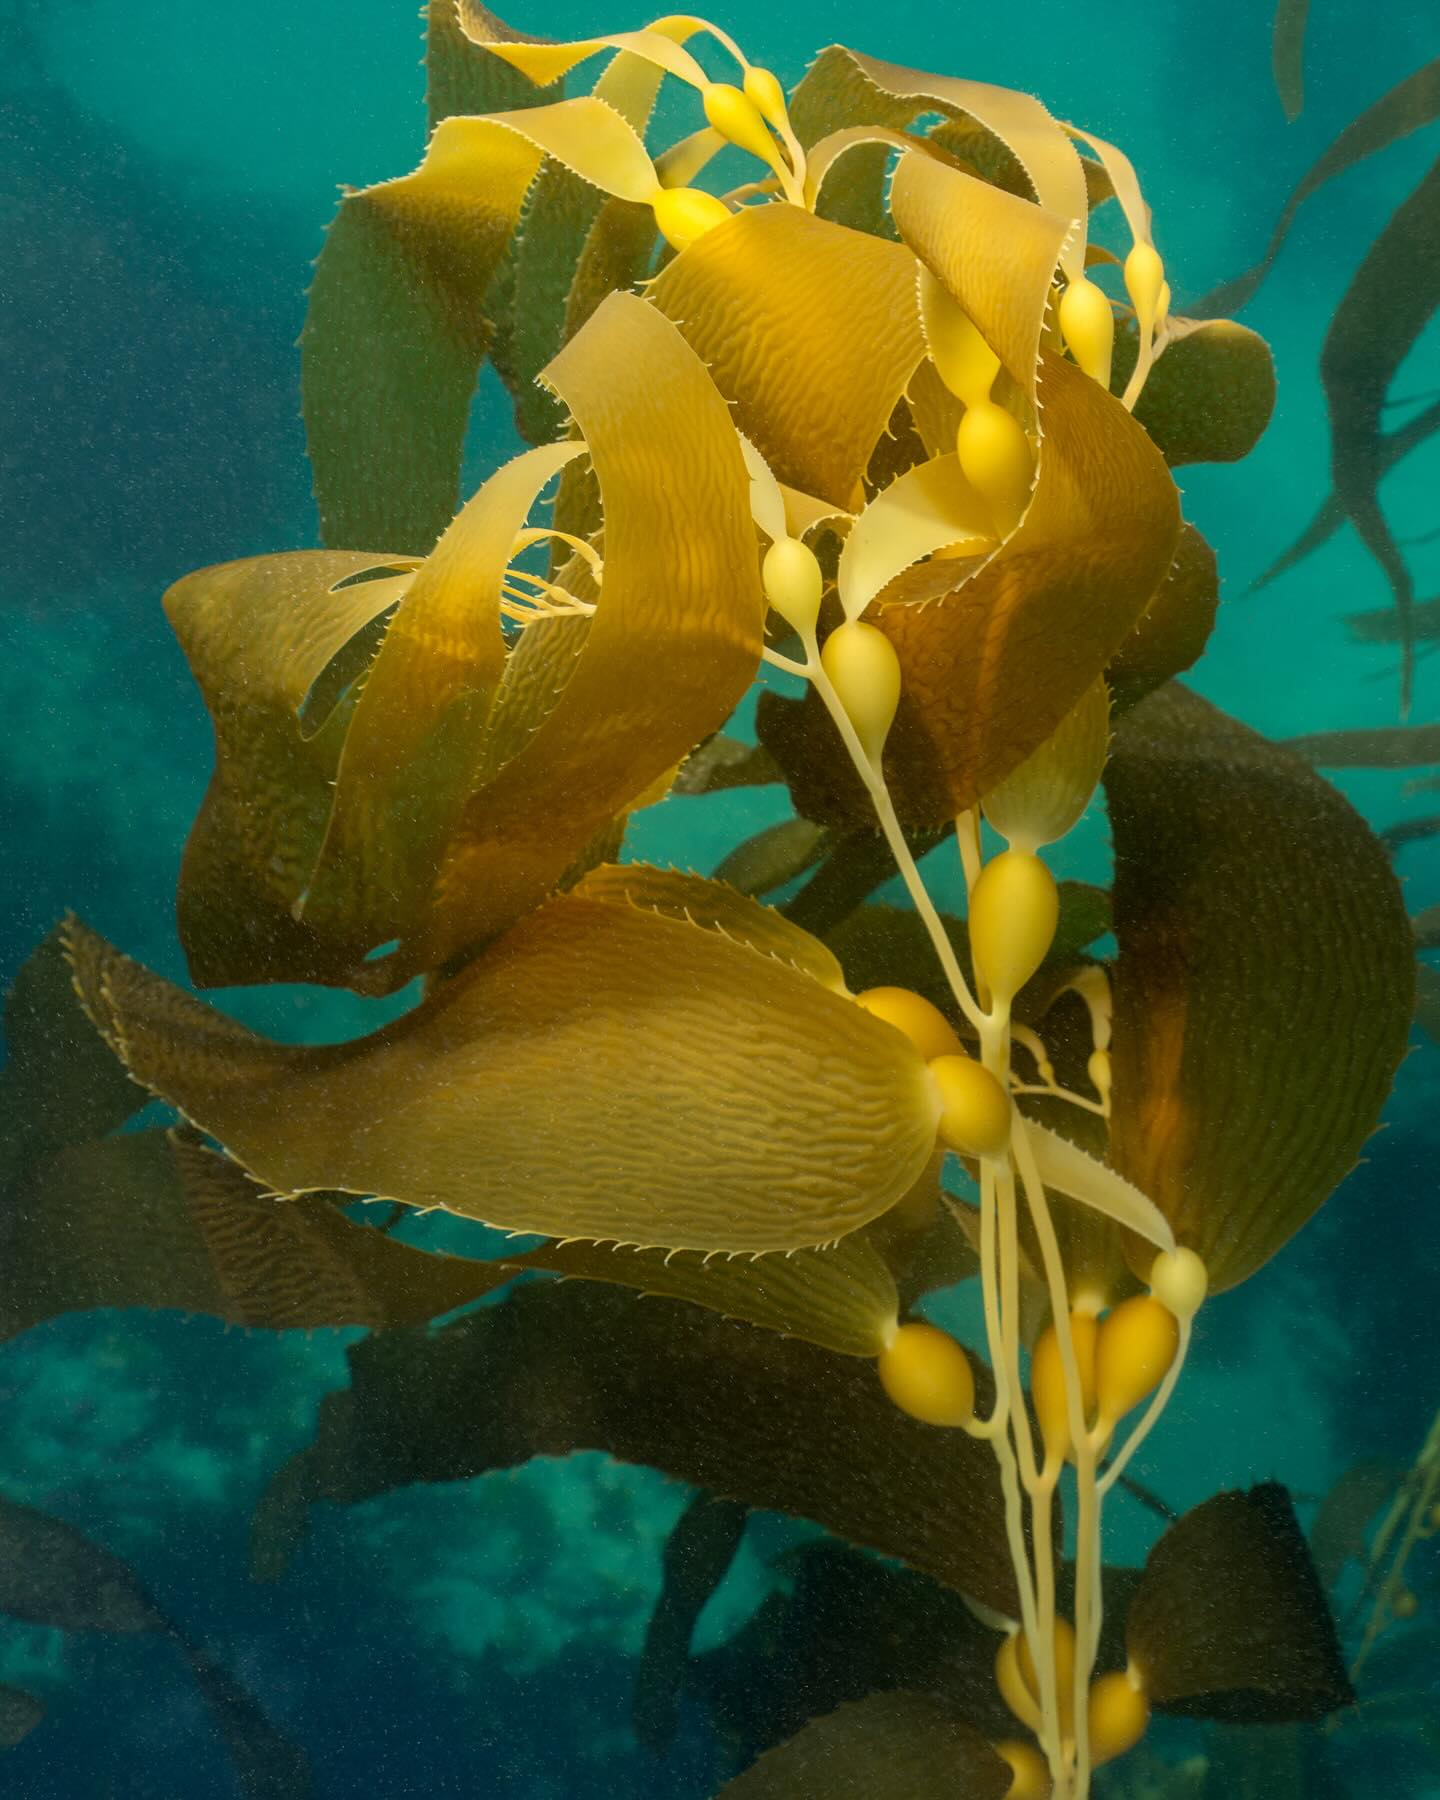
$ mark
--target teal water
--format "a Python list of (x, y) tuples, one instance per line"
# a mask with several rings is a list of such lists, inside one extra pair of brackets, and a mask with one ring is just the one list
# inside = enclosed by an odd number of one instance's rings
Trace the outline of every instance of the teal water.
[[(0, 972), (7, 979), (66, 907), (152, 967), (183, 981), (171, 900), (181, 847), (210, 770), (210, 728), (157, 604), (168, 582), (204, 563), (317, 541), (298, 413), (296, 340), (310, 267), (341, 182), (358, 186), (410, 169), (423, 148), (423, 80), (414, 5), (385, 0), (305, 10), (273, 0), (181, 13), (148, 0), (94, 0), (62, 10), (14, 1), (0, 15), (6, 253), (0, 267), (0, 512), (7, 550), (0, 618)], [(660, 1582), (660, 1551), (689, 1496), (657, 1475), (591, 1455), (322, 1512), (286, 1578), (262, 1587), (248, 1575), (249, 1514), (274, 1469), (310, 1437), (320, 1396), (344, 1382), (347, 1333), (261, 1335), (168, 1315), (96, 1313), (56, 1320), (0, 1347), (0, 1494), (57, 1515), (132, 1562), (163, 1609), (232, 1671), (311, 1760), (317, 1796), (711, 1794), (724, 1756), (700, 1709), (687, 1709), (668, 1761), (640, 1749), (629, 1726), (634, 1663)], [(790, 83), (819, 45), (839, 40), (907, 64), (1018, 86), (1127, 149), (1143, 176), (1178, 307), (1254, 262), (1290, 187), (1359, 109), (1437, 52), (1430, 8), (1313, 1), (1304, 113), (1287, 126), (1270, 82), (1268, 9), (1258, 3), (1034, 5), (959, 13), (930, 4), (774, 9), (747, 2), (722, 22)], [(1179, 1397), (1136, 1471), (1176, 1509), (1226, 1488), (1274, 1478), (1314, 1499), (1359, 1458), (1410, 1461), (1440, 1404), (1439, 1047), (1417, 1038), (1381, 1134), (1342, 1191), (1273, 1266), (1209, 1311)], [(1245, 464), (1182, 470), (1185, 510), (1219, 552), (1226, 602), (1194, 686), (1270, 736), (1397, 722), (1394, 651), (1352, 641), (1345, 615), (1387, 603), (1384, 581), (1350, 530), (1262, 592), (1246, 589), (1309, 519), (1328, 486), (1326, 410), (1316, 368), (1326, 326), (1368, 244), (1437, 154), (1432, 124), (1317, 193), (1245, 319), (1272, 343), (1281, 387), (1274, 423)], [(43, 1697), (47, 1719), (0, 1763), (0, 1792), (28, 1799), (234, 1795), (237, 1776), (188, 1671), (164, 1637), (61, 1633), (0, 1619), (0, 1680)], [(1375, 1732), (1312, 1767), (1310, 1791), (1411, 1800), (1440, 1793), (1440, 1766), (1412, 1732)], [(646, 814), (632, 849), (706, 870), (765, 815), (763, 799)], [(1410, 1576), (1421, 1610), (1386, 1675), (1409, 1719), (1440, 1713), (1440, 1556), (1422, 1544)], [(724, 1644), (777, 1582), (795, 1528), (759, 1519), (699, 1626), (699, 1646)], [(321, 989), (224, 997), (239, 1017), (297, 1041), (342, 1037), (373, 1022), (374, 1010)], [(1383, 488), (1423, 599), (1440, 589), (1434, 439)], [(1440, 813), (1434, 766), (1338, 776), (1377, 829)], [(498, 382), (485, 377), (470, 454), (477, 476), (519, 447)], [(1440, 836), (1397, 850), (1411, 914), (1440, 903)], [(559, 39), (640, 21), (569, 4), (512, 20)], [(1395, 381), (1394, 394), (1429, 398), (1440, 383), (1440, 337), (1433, 319)], [(1411, 723), (1440, 721), (1440, 665), (1422, 655)], [(1117, 1552), (1141, 1555), (1152, 1523), (1135, 1507), (1117, 1513)], [(1172, 1725), (1156, 1743), (1180, 1762), (1201, 1740)], [(1104, 851), (1098, 826), (1071, 869), (1091, 875)]]

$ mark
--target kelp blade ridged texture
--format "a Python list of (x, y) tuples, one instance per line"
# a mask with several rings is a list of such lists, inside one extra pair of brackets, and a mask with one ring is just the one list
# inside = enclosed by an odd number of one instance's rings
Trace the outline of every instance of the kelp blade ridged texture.
[[(1115, 845), (1114, 926), (1120, 952), (1115, 968), (1114, 1092), (1110, 1160), (1163, 1210), (1181, 1242), (1200, 1252), (1215, 1290), (1243, 1281), (1288, 1240), (1350, 1170), (1377, 1119), (1406, 1044), (1414, 999), (1414, 957), (1408, 918), (1384, 849), (1347, 802), (1294, 757), (1177, 685), (1170, 685), (1136, 706), (1119, 723), (1106, 780)], [(1135, 1270), (1148, 1273), (1149, 1251), (1135, 1245)]]
[(998, 1472), (988, 1448), (964, 1434), (920, 1425), (893, 1408), (868, 1365), (669, 1301), (638, 1298), (595, 1283), (524, 1286), (495, 1305), (429, 1334), (385, 1333), (351, 1349), (351, 1385), (324, 1400), (314, 1443), (282, 1469), (256, 1514), (256, 1554), (271, 1572), (303, 1527), (304, 1512), (316, 1501), (357, 1502), (418, 1481), (458, 1480), (543, 1457), (591, 1448), (655, 1468), (728, 1499), (813, 1520), (852, 1542), (900, 1559), (1009, 1616), (1017, 1609)]
[(1040, 329), (1065, 229), (1035, 207), (914, 152), (902, 159), (892, 191), (892, 209), (905, 240), (983, 332), (1022, 394), (1035, 394), (1042, 433), (1035, 488), (1018, 528), (970, 580), (927, 604), (881, 604), (876, 620), (899, 652), (906, 706), (916, 722), (922, 760), (939, 768), (951, 813), (971, 805), (1029, 755), (1057, 727), (1134, 629), (1171, 565), (1179, 526), (1177, 492), (1160, 456), (1122, 406), (1071, 365), (1040, 349)]
[(256, 1036), (138, 967), (76, 925), (68, 938), (82, 1000), (133, 1074), (220, 1141), (261, 1183), (280, 1193), (334, 1188), (454, 1211), (511, 1230), (700, 1250), (779, 1251), (829, 1242), (877, 1217), (909, 1188), (932, 1152), (937, 1114), (922, 1059), (903, 1036), (798, 971), (712, 929), (575, 894), (542, 906), (410, 1014), (366, 1039), (338, 1047), (292, 1048)]

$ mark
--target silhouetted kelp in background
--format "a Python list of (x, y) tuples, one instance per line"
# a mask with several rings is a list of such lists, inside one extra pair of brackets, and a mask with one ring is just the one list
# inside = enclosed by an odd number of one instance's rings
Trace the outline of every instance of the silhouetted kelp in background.
[[(0, 481), (8, 559), (30, 585), (7, 590), (6, 604), (51, 607), (113, 581), (117, 567), (138, 592), (165, 581), (194, 560), (252, 550), (304, 519), (291, 345), (299, 319), (292, 261), (305, 250), (213, 195), (201, 206), (179, 178), (83, 110), (45, 66), (30, 5), (16, 4), (0, 17), (0, 87), (5, 103), (7, 253), (1, 295), (10, 322), (0, 335), (7, 432)], [(216, 271), (222, 261), (233, 271), (222, 288)]]
[[(281, 1574), (313, 1508), (592, 1447), (675, 1474), (713, 1494), (683, 1521), (648, 1658), (650, 1741), (692, 1677), (753, 1763), (734, 1795), (1041, 1793), (1050, 1773), (1071, 1794), (1161, 1711), (1231, 1720), (1323, 1718), (1351, 1696), (1325, 1600), (1283, 1489), (1216, 1495), (1167, 1527), (1142, 1572), (1109, 1570), (1098, 1610), (1098, 1502), (1170, 1393), (1202, 1288), (1244, 1281), (1307, 1219), (1353, 1162), (1386, 1094), (1413, 1002), (1413, 939), (1382, 847), (1304, 764), (1175, 685), (1215, 618), (1215, 559), (1178, 516), (1165, 464), (1242, 456), (1267, 419), (1274, 385), (1264, 345), (1240, 327), (1173, 322), (1133, 170), (1109, 144), (1088, 157), (1024, 98), (826, 51), (791, 101), (745, 64), (743, 90), (710, 83), (673, 32), (626, 37), (601, 89), (620, 111), (522, 88), (510, 63), (560, 76), (590, 48), (523, 44), (482, 11), (433, 8), (432, 111), (520, 104), (503, 123), (450, 117), (416, 176), (346, 197), (319, 269), (307, 334), (307, 407), (326, 532), (350, 548), (256, 559), (187, 577), (168, 604), (217, 728), (217, 770), (181, 874), (181, 935), (198, 981), (310, 980), (386, 992), (423, 973), (426, 998), (397, 1024), (355, 1044), (298, 1050), (250, 1034), (68, 923), (27, 969), (7, 1020), (3, 1320), (11, 1332), (66, 1311), (118, 1304), (200, 1311), (251, 1327), (369, 1325), (308, 1446), (279, 1471), (255, 1518), (259, 1572)], [(684, 1668), (690, 1625), (737, 1537), (730, 1503), (784, 1510), (912, 1566), (873, 1581), (916, 1639), (905, 1670), (816, 1669), (800, 1699), (791, 1655), (773, 1669), (769, 1724), (748, 1716), (715, 1662)], [(786, 779), (798, 817), (755, 893), (820, 866), (786, 916), (714, 881), (615, 862), (629, 810), (736, 776)], [(474, 371), (487, 350), (514, 385), (522, 430), (535, 441), (451, 521)], [(349, 1208), (370, 1193), (551, 1236), (540, 1248), (480, 1262), (402, 1242)], [(1049, 886), (1033, 850), (1070, 829), (1107, 761), (1115, 889)], [(709, 126), (655, 165), (620, 115), (647, 112), (661, 67), (702, 89)], [(771, 705), (764, 754), (718, 750), (712, 737), (763, 658), (808, 682), (808, 702)], [(986, 1288), (994, 1378), (910, 1309), (977, 1269)], [(785, 201), (731, 209), (685, 181), (726, 141), (760, 153)], [(1081, 214), (1117, 194), (1135, 239), (1118, 309), (1086, 273)], [(934, 916), (911, 858), (958, 813), (969, 920)], [(107, 1137), (141, 1102), (100, 1039), (192, 1126)], [(870, 907), (876, 814), (921, 912)], [(1076, 1463), (1078, 1558), (1061, 1563), (1056, 1483)], [(806, 1611), (793, 1596), (757, 1618), (752, 1663)], [(978, 1213), (939, 1186), (945, 1148), (980, 1178)], [(451, 1323), (426, 1324), (524, 1273), (549, 1275)], [(1116, 1423), (1159, 1389), (1116, 1462), (1103, 1464)], [(667, 242), (648, 305), (626, 291), (650, 266), (657, 228)], [(528, 527), (530, 505), (560, 476), (554, 524)], [(983, 862), (979, 807), (1012, 848)], [(947, 980), (916, 973), (916, 921)], [(1087, 952), (1112, 926), (1114, 964)]]

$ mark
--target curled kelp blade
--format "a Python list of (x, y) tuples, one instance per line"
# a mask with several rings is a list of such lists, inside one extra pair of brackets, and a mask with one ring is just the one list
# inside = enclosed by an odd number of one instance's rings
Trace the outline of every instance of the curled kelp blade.
[(7, 1685), (0, 1685), (0, 1748), (13, 1748), (41, 1723), (45, 1715), (45, 1704), (37, 1697), (17, 1688)]
[[(1210, 317), (1237, 312), (1246, 305), (1270, 271), (1300, 207), (1308, 197), (1334, 177), (1440, 116), (1440, 59), (1432, 60), (1404, 78), (1349, 124), (1304, 175), (1287, 200), (1261, 261), (1247, 272), (1213, 290), (1193, 307), (1197, 316)], [(1299, 0), (1286, 0), (1293, 11)]]
[(345, 195), (317, 262), (302, 339), (302, 403), (324, 538), (332, 546), (385, 543), (415, 554), (428, 553), (455, 511), (464, 435), (476, 378), (488, 342), (487, 295), (541, 163), (551, 157), (602, 193), (643, 203), (658, 185), (653, 166), (634, 128), (606, 101), (586, 96), (484, 117), (450, 116), (436, 127), (420, 167), (411, 174)]
[(333, 798), (333, 783), (354, 701), (354, 687), (339, 695), (322, 721), (306, 710), (307, 701), (334, 662), (394, 605), (404, 584), (392, 559), (372, 553), (310, 551), (252, 558), (199, 570), (176, 583), (165, 595), (166, 611), (211, 715), (216, 741), (215, 769), (183, 854), (177, 899), (180, 934), (192, 976), (200, 986), (283, 980), (344, 981), (347, 957), (295, 916), (322, 841)]
[(663, 1755), (673, 1740), (685, 1685), (691, 1640), (701, 1612), (731, 1567), (744, 1531), (747, 1508), (702, 1492), (696, 1495), (669, 1534), (663, 1551), (661, 1589), (650, 1618), (636, 1674), (632, 1716), (636, 1737), (655, 1755)]
[(1315, 1720), (1354, 1702), (1332, 1616), (1287, 1492), (1275, 1483), (1249, 1489), (1219, 1494), (1184, 1515), (1153, 1547), (1126, 1616), (1125, 1643), (1152, 1702), (1165, 1711), (1241, 1723)]
[[(557, 84), (538, 89), (525, 75), (474, 43), (461, 29), (459, 0), (427, 0), (425, 69), (428, 124), (431, 131), (444, 119), (456, 114), (481, 115), (552, 102), (562, 97), (562, 90)], [(524, 40), (528, 37), (489, 12), (488, 17), (493, 36)]]
[(29, 1172), (13, 1196), (5, 1266), (0, 1275), (0, 1339), (65, 1313), (110, 1308), (169, 1310), (215, 1317), (240, 1326), (273, 1330), (420, 1324), (513, 1279), (514, 1270), (420, 1250), (345, 1217), (329, 1199), (313, 1196), (292, 1204), (265, 1195), (238, 1167), (187, 1136), (154, 1129), (72, 1147)]
[(1414, 649), (1410, 618), (1414, 597), (1413, 578), (1386, 519), (1379, 496), (1382, 461), (1380, 432), (1384, 406), (1393, 378), (1440, 303), (1440, 162), (1438, 158), (1372, 244), (1332, 318), (1321, 357), (1321, 373), (1330, 413), (1333, 487), (1345, 513), (1387, 580), (1397, 609), (1402, 654), (1401, 708), (1408, 710), (1413, 677)]
[(938, 1107), (923, 1063), (906, 1038), (802, 972), (719, 933), (670, 916), (571, 895), (544, 905), (405, 1017), (348, 1046), (290, 1047), (256, 1036), (134, 964), (77, 924), (68, 937), (79, 991), (89, 1013), (139, 1080), (170, 1101), (275, 1193), (339, 1190), (445, 1209), (511, 1230), (675, 1248), (761, 1252), (827, 1244), (882, 1214), (910, 1186), (933, 1148)]
[(649, 1466), (738, 1502), (814, 1520), (841, 1536), (901, 1560), (1011, 1616), (1016, 1607), (999, 1478), (989, 1449), (960, 1432), (922, 1426), (891, 1406), (870, 1366), (773, 1333), (752, 1330), (702, 1311), (589, 1283), (523, 1285), (503, 1300), (429, 1334), (383, 1334), (349, 1351), (351, 1386), (325, 1399), (314, 1444), (282, 1469), (256, 1514), (256, 1550), (272, 1569), (276, 1551), (297, 1541), (309, 1506), (316, 1501), (355, 1502), (419, 1481), (455, 1480), (586, 1447)]
[(1064, 228), (1040, 209), (914, 153), (901, 159), (892, 191), (892, 210), (906, 242), (981, 331), (1021, 394), (1035, 394), (1041, 433), (1036, 482), (1021, 522), (992, 557), (948, 592), (878, 603), (874, 617), (900, 655), (904, 703), (893, 739), (893, 785), (917, 793), (908, 815), (921, 824), (937, 787), (952, 813), (975, 803), (1053, 733), (1132, 631), (1173, 560), (1179, 521), (1175, 485), (1145, 433), (1115, 400), (1073, 365), (1039, 348), (1040, 332)]
[(502, 586), (518, 540), (542, 491), (567, 463), (586, 452), (582, 441), (531, 449), (500, 467), (461, 510), (409, 582), (364, 678), (336, 769), (332, 806), (314, 868), (295, 909), (298, 917), (347, 948), (357, 964), (373, 949), (409, 933), (425, 908), (463, 807), (475, 784), (484, 732), (507, 662), (501, 627)]
[(1110, 662), (1106, 674), (1115, 713), (1121, 712), (1167, 681), (1189, 669), (1202, 655), (1216, 620), (1220, 599), (1218, 566), (1215, 552), (1197, 528), (1183, 520), (1171, 566), (1150, 600), (1137, 625)]
[[(1180, 1240), (1205, 1258), (1213, 1290), (1242, 1281), (1280, 1248), (1349, 1171), (1376, 1123), (1406, 1043), (1414, 997), (1413, 946), (1400, 891), (1383, 847), (1345, 800), (1290, 754), (1173, 683), (1134, 707), (1118, 724), (1106, 777), (1115, 849), (1114, 1085), (1109, 1161), (1159, 1206)], [(1149, 1253), (1134, 1245), (1133, 1265), (1143, 1277)]]
[[(1269, 346), (1255, 331), (1227, 319), (1208, 321), (1174, 317), (1168, 321), (1165, 348), (1152, 366), (1133, 413), (1172, 467), (1201, 462), (1233, 462), (1249, 455), (1273, 416), (1277, 380)], [(1122, 393), (1136, 362), (1137, 336), (1132, 329), (1117, 331), (1112, 376), (1112, 390)]]
[(765, 1753), (750, 1769), (720, 1789), (716, 1800), (804, 1800), (821, 1793), (839, 1800), (953, 1800), (961, 1793), (969, 1800), (1001, 1800), (1010, 1790), (1014, 1773), (979, 1733), (930, 1695), (897, 1691), (852, 1702), (825, 1718), (814, 1721), (786, 1743)]
[[(44, 1162), (70, 1144), (101, 1136), (123, 1124), (144, 1102), (143, 1095), (107, 1046), (97, 1039), (76, 997), (63, 947), (62, 927), (55, 927), (20, 966), (4, 1003), (5, 1064), (0, 1069), (0, 1195), (18, 1179), (26, 1165)], [(15, 1202), (0, 1199), (0, 1205), (10, 1209)]]
[(746, 467), (725, 401), (680, 333), (653, 307), (632, 295), (611, 295), (545, 373), (583, 432), (604, 504), (604, 587), (578, 659), (547, 713), (466, 803), (440, 873), (430, 914), (402, 952), (400, 964), (429, 969), (506, 925), (548, 893), (600, 830), (722, 724), (747, 687), (759, 662), (764, 612)]
[(1041, 206), (1065, 221), (1072, 234), (1065, 253), (1067, 271), (1082, 272), (1089, 201), (1082, 161), (1064, 128), (1030, 95), (978, 81), (930, 74), (873, 58), (833, 45), (820, 53), (792, 99), (792, 118), (801, 140), (812, 144), (821, 134), (847, 125), (879, 124), (902, 130), (920, 118), (940, 112), (946, 119), (972, 125), (1014, 159)]
[(778, 480), (841, 509), (852, 509), (861, 477), (924, 351), (916, 305), (914, 260), (902, 247), (825, 221), (789, 204), (750, 207), (705, 234), (659, 276), (648, 291), (655, 304), (676, 323), (734, 409), (735, 425), (755, 444)]

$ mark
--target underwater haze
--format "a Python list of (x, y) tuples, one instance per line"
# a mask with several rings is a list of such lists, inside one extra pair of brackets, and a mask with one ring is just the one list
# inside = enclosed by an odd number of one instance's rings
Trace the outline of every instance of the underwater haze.
[[(411, 0), (176, 9), (148, 0), (7, 1), (0, 10), (0, 189), (10, 233), (0, 276), (0, 506), (10, 571), (0, 603), (0, 986), (13, 986), (0, 1102), (0, 1586), (0, 1793), (20, 1800), (624, 1795), (705, 1800), (807, 1720), (951, 1662), (973, 1622), (956, 1588), (1005, 1618), (1010, 1570), (989, 1598), (883, 1530), (845, 1532), (846, 1503), (782, 1504), (782, 1478), (727, 1487), (720, 1452), (647, 1456), (626, 1405), (669, 1419), (663, 1363), (631, 1347), (611, 1435), (566, 1431), (567, 1408), (591, 1402), (623, 1293), (604, 1278), (512, 1287), (334, 1325), (179, 1297), (119, 1305), (133, 1264), (160, 1294), (172, 1240), (141, 1250), (152, 1205), (66, 1212), (65, 1195), (122, 1181), (85, 1157), (182, 1121), (198, 1184), (250, 1169), (264, 1191), (340, 1190), (316, 1239), (363, 1221), (389, 1248), (499, 1258), (515, 1246), (595, 1239), (765, 1252), (790, 1242), (666, 1237), (478, 1207), (465, 1219), (348, 1203), (391, 1186), (271, 1175), (263, 1117), (330, 1047), (379, 1029), (454, 975), (470, 939), (371, 986), (236, 957), (223, 876), (207, 896), (221, 923), (199, 949), (181, 861), (216, 760), (211, 714), (160, 600), (193, 570), (324, 544), (301, 405), (300, 340), (315, 263), (341, 195), (415, 170), (426, 148), (425, 24)], [(1096, 1772), (1096, 1795), (1435, 1798), (1440, 1792), (1440, 670), (1440, 34), (1431, 4), (1272, 0), (1022, 0), (1005, 8), (733, 5), (717, 22), (791, 91), (824, 45), (1023, 92), (1127, 155), (1141, 179), (1177, 318), (1233, 315), (1270, 345), (1274, 414), (1250, 452), (1171, 455), (1183, 513), (1219, 558), (1221, 607), (1187, 688), (1319, 773), (1364, 817), (1375, 873), (1330, 948), (1297, 950), (1295, 1069), (1343, 1066), (1368, 1030), (1406, 1032), (1411, 1000), (1343, 1001), (1371, 921), (1397, 891), (1401, 979), (1418, 959), (1419, 1003), (1382, 1124), (1305, 1230), (1199, 1310), (1181, 1382), (1105, 1513), (1105, 1564), (1140, 1566), (1166, 1525), (1220, 1493), (1287, 1491), (1319, 1572), (1303, 1581), (1356, 1703), (1289, 1712), (1160, 1703), (1139, 1750)], [(806, 807), (776, 733), (766, 782), (625, 796), (623, 860), (713, 875), (735, 846)], [(25, 1063), (18, 1033), (75, 1004), (61, 964), (26, 962), (66, 914), (87, 928), (66, 940), (88, 1015), (126, 1065)], [(246, 1078), (267, 1102), (210, 1118), (185, 1084), (205, 1057), (209, 1014), (180, 1013), (170, 982), (266, 1038)], [(503, 1089), (545, 1088), (545, 1108), (525, 1116), (606, 1192), (625, 1185), (629, 1112), (592, 1157), (558, 1052)], [(462, 496), (528, 446), (492, 358), (464, 427)], [(1046, 858), (1061, 882), (1109, 887), (1115, 826), (1100, 798)], [(560, 41), (639, 28), (643, 16), (569, 1), (506, 16), (518, 33)], [(717, 1377), (746, 1446), (806, 1433), (740, 1365)], [(1302, 1167), (1334, 1122), (1281, 1105), (1247, 1144), (1256, 1164)], [(802, 885), (842, 828), (825, 817), (764, 895), (830, 944)], [(988, 1335), (978, 1282), (932, 1283), (922, 1310), (983, 1360)], [(432, 416), (364, 420), (365, 384), (345, 421), (383, 472)], [(1298, 934), (1325, 904), (1331, 865), (1264, 906), (1264, 929)], [(860, 1792), (840, 1759), (735, 1798)], [(431, 542), (342, 543), (364, 575), (407, 573)], [(29, 1129), (67, 1108), (100, 1124), (50, 1135), (42, 1232)], [(704, 122), (672, 82), (645, 143), (652, 150)], [(964, 909), (961, 861), (942, 845), (923, 865), (943, 911)], [(190, 1033), (171, 1065), (126, 1054), (162, 1014)], [(363, 1099), (315, 1116), (346, 1150), (371, 1141)], [(722, 723), (737, 756), (779, 711), (750, 696)], [(727, 1155), (725, 1093), (696, 1103), (712, 1138), (685, 1168)], [(1319, 165), (1261, 281), (1222, 291), (1259, 264), (1294, 190)], [(451, 1313), (489, 1321), (451, 1355), (425, 1348)], [(569, 1366), (572, 1323), (555, 1296), (582, 1296), (596, 1326)], [(1117, 265), (1131, 242), (1113, 202), (1093, 226)], [(1114, 950), (1108, 909), (1074, 940), (1101, 962)], [(391, 1433), (360, 1469), (366, 1392)], [(1249, 931), (1258, 905), (1237, 887), (1226, 933)], [(1008, 1791), (908, 1778), (913, 1796)], [(1239, 1589), (1214, 1595), (1216, 1618), (1239, 1621), (1250, 1601)], [(630, 1050), (618, 1032), (596, 1042), (620, 1081)], [(794, 703), (801, 680), (770, 665), (761, 680)], [(1255, 1027), (1236, 1008), (1235, 1053), (1285, 1019)], [(908, 905), (898, 879), (855, 896)], [(1360, 140), (1341, 133), (1392, 92)], [(582, 63), (565, 91), (584, 93), (601, 65)], [(125, 1013), (132, 973), (153, 1013)], [(317, 1060), (264, 1062), (277, 1041)], [(1248, 1105), (1243, 1076), (1213, 1118)], [(1346, 398), (1379, 380), (1378, 412)], [(1203, 439), (1223, 406), (1185, 417)]]

